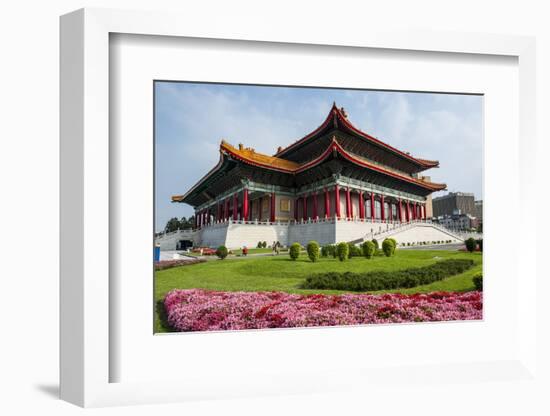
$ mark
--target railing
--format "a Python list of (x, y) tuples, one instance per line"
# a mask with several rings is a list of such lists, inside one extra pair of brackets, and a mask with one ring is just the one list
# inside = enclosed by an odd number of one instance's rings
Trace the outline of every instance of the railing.
[(351, 218), (331, 216), (332, 217), (323, 217), (303, 219), (297, 220), (293, 219), (285, 220), (278, 220), (273, 222), (269, 221), (251, 220), (253, 221), (238, 219), (236, 220), (232, 219), (210, 222), (194, 229), (195, 230), (212, 227), (223, 227), (231, 224), (254, 225), (281, 225), (285, 224), (296, 225), (300, 225), (322, 223), (349, 222), (355, 223), (376, 224), (385, 224), (394, 226), (402, 223), (397, 220), (386, 220), (366, 218), (362, 219), (358, 217)]

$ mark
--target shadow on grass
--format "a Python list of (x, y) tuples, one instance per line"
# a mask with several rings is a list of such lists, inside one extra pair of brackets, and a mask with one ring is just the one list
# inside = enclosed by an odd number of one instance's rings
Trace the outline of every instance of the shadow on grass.
[(162, 299), (161, 299), (156, 302), (156, 312), (159, 320), (160, 326), (161, 327), (163, 331), (161, 332), (176, 332), (169, 324), (168, 322), (166, 310)]

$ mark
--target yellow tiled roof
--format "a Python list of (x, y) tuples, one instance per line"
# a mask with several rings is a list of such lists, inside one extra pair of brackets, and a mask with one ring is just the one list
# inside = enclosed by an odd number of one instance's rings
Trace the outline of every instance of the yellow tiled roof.
[(284, 159), (256, 152), (254, 149), (246, 148), (240, 144), (238, 148), (233, 146), (225, 141), (221, 141), (220, 150), (229, 152), (232, 155), (250, 162), (256, 163), (263, 166), (291, 171), (296, 170), (300, 165), (298, 163)]

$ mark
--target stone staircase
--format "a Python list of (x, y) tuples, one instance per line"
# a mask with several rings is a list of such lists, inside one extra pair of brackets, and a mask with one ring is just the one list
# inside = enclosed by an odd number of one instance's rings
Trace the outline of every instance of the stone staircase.
[(381, 241), (387, 238), (395, 238), (400, 243), (426, 241), (442, 241), (453, 240), (453, 242), (463, 242), (464, 238), (457, 233), (439, 224), (434, 223), (428, 220), (414, 220), (409, 222), (395, 225), (391, 228), (384, 230), (369, 233), (362, 238), (351, 241), (349, 242), (353, 244), (360, 244), (365, 241), (375, 239)]

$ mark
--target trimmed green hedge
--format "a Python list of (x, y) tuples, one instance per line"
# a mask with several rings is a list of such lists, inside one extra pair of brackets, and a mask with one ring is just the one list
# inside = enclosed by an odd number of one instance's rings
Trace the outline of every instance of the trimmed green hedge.
[(289, 249), (289, 255), (292, 260), (297, 260), (300, 254), (301, 246), (299, 243), (296, 242), (292, 244)]
[(375, 253), (376, 249), (376, 248), (373, 242), (371, 241), (365, 241), (362, 245), (362, 247), (363, 255), (368, 259), (372, 258)]
[(217, 248), (216, 253), (217, 257), (221, 259), (222, 260), (226, 258), (228, 254), (228, 249), (223, 245), (221, 245)]
[(348, 259), (349, 257), (349, 246), (346, 242), (342, 242), (337, 244), (336, 249), (337, 256), (340, 261), (344, 261)]
[(482, 274), (477, 274), (479, 275), (475, 275), (472, 279), (473, 283), (476, 288), (476, 290), (481, 291), (483, 290), (483, 278)]
[(331, 272), (312, 275), (307, 277), (301, 287), (304, 289), (327, 289), (334, 290), (367, 291), (386, 290), (404, 288), (409, 288), (432, 283), (464, 272), (469, 269), (474, 265), (474, 261), (470, 259), (447, 259), (428, 266), (417, 268), (413, 268), (390, 272), (391, 271), (375, 271), (364, 273), (343, 272), (345, 273)]
[(307, 253), (309, 258), (312, 262), (316, 262), (319, 258), (320, 254), (320, 250), (319, 245), (316, 241), (310, 241), (307, 245)]

